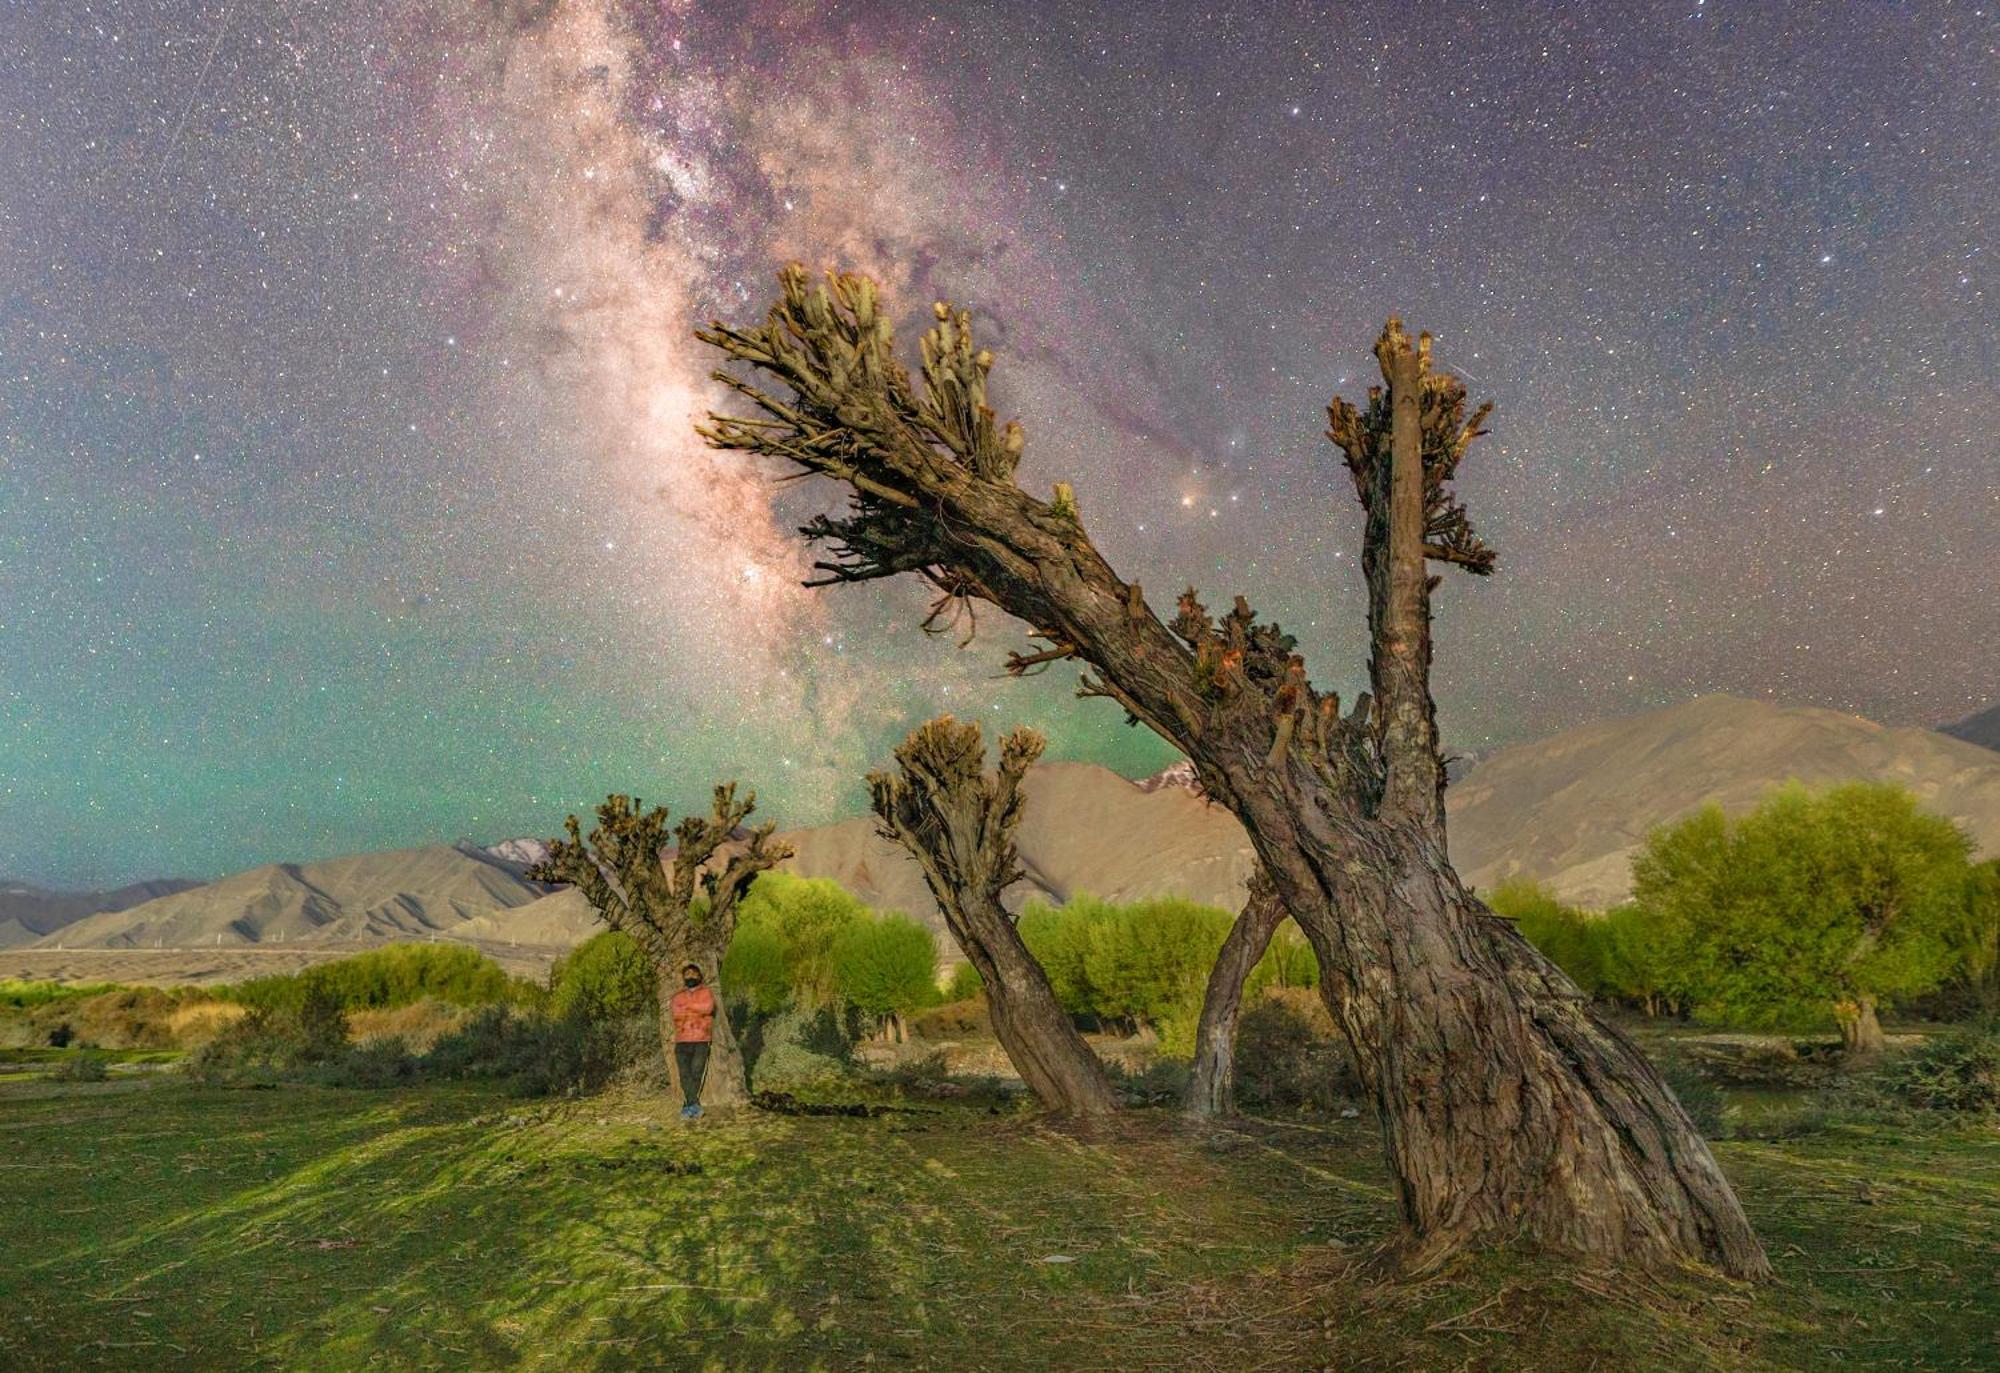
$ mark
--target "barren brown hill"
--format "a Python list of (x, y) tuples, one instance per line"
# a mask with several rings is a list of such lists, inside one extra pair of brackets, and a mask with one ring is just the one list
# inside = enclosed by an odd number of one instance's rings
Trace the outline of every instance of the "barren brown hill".
[[(1233, 910), (1239, 905), (1252, 860), (1247, 838), (1228, 813), (1203, 801), (1186, 786), (1136, 783), (1098, 765), (1056, 762), (1035, 767), (1025, 784), (1028, 803), (1018, 840), (1026, 877), (1007, 892), (1008, 905), (1017, 909), (1037, 896), (1061, 903), (1082, 892), (1118, 902), (1156, 895), (1180, 895)], [(942, 937), (943, 923), (918, 867), (901, 848), (880, 836), (871, 817), (856, 817), (825, 825), (784, 832), (779, 836), (795, 850), (782, 869), (804, 876), (833, 879), (877, 909), (904, 911), (928, 922)], [(602, 928), (580, 895), (564, 890), (530, 904), (489, 913), (458, 929), (453, 936), (524, 945), (573, 943)]]
[(1564, 900), (1601, 908), (1630, 895), (1630, 858), (1650, 829), (1714, 801), (1732, 814), (1753, 808), (1774, 787), (1793, 779), (1812, 786), (1867, 779), (1910, 788), (1924, 806), (1961, 824), (1984, 854), (2000, 853), (2000, 760), (1992, 752), (1929, 729), (1885, 727), (1839, 711), (1712, 695), (1641, 715), (1589, 724), (1542, 741), (1502, 750), (1485, 759), (1448, 794), (1451, 848), (1460, 873), (1480, 887), (1521, 875), (1547, 883)]
[(155, 898), (202, 885), (192, 879), (161, 879), (136, 883), (111, 891), (52, 891), (21, 883), (0, 883), (0, 950), (27, 946), (52, 933), (96, 913), (125, 910)]
[(40, 941), (40, 947), (185, 948), (285, 942), (354, 943), (448, 934), (470, 919), (540, 899), (548, 889), (531, 884), (476, 850), (441, 844), (414, 849), (362, 854), (303, 864), (271, 864), (119, 911), (93, 915), (65, 927)]

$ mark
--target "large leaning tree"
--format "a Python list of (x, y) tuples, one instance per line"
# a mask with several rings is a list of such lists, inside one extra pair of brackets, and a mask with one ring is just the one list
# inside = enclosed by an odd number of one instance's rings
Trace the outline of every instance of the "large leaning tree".
[(981, 975), (995, 1035), (1029, 1088), (1052, 1113), (1096, 1116), (1116, 1109), (1117, 1103), (1104, 1069), (1058, 1001), (1042, 967), (1023, 943), (1012, 914), (1001, 904), (1002, 891), (1022, 876), (1014, 841), (1023, 803), (1021, 783), (1046, 743), (1038, 732), (1019, 727), (1002, 740), (996, 772), (984, 773), (984, 743), (977, 723), (959, 723), (947, 714), (917, 727), (896, 750), (896, 769), (875, 771), (866, 778), (882, 834), (907, 850), (918, 863), (957, 944)]
[(715, 1106), (738, 1104), (749, 1098), (745, 1065), (727, 1014), (721, 974), (722, 959), (735, 930), (738, 904), (756, 876), (791, 856), (789, 846), (773, 840), (774, 823), (759, 825), (738, 845), (730, 842), (755, 807), (754, 793), (738, 800), (734, 782), (716, 786), (710, 816), (684, 816), (669, 837), (667, 808), (642, 809), (638, 799), (614, 793), (596, 809), (597, 825), (584, 838), (576, 815), (566, 818), (566, 837), (550, 841), (548, 858), (528, 871), (531, 880), (576, 886), (607, 925), (632, 939), (654, 974), (663, 1051), (675, 1091), (680, 1089), (669, 1000), (680, 988), (680, 971), (688, 962), (700, 965), (718, 1002), (704, 1092), (705, 1103)]
[(1225, 937), (1207, 980), (1195, 1037), (1195, 1053), (1183, 1107), (1190, 1116), (1209, 1118), (1234, 1114), (1234, 1057), (1244, 986), (1287, 914), (1269, 877), (1260, 866), (1251, 876), (1244, 906)]
[(969, 315), (939, 302), (913, 379), (895, 357), (891, 324), (872, 280), (845, 274), (815, 285), (797, 265), (781, 273), (781, 295), (762, 325), (701, 330), (697, 335), (753, 374), (719, 373), (755, 413), (713, 417), (701, 432), (714, 447), (786, 460), (851, 488), (845, 513), (815, 518), (802, 532), (833, 551), (820, 582), (853, 582), (912, 573), (938, 591), (939, 613), (985, 601), (1024, 621), (1048, 647), (1010, 659), (1015, 673), (1066, 657), (1087, 665), (1081, 693), (1109, 698), (1189, 756), (1205, 791), (1240, 819), (1282, 902), (1316, 949), (1323, 996), (1377, 1105), (1406, 1228), (1396, 1257), (1420, 1270), (1460, 1247), (1522, 1239), (1600, 1260), (1648, 1264), (1705, 1259), (1736, 1275), (1767, 1276), (1768, 1261), (1705, 1143), (1654, 1067), (1553, 965), (1463, 888), (1445, 854), (1442, 766), (1429, 687), (1432, 561), (1485, 570), (1493, 562), (1448, 486), (1487, 410), (1466, 417), (1463, 384), (1430, 366), (1429, 348), (1391, 320), (1375, 347), (1385, 382), (1360, 410), (1335, 400), (1329, 433), (1343, 451), (1362, 505), (1373, 692), (1347, 712), (1310, 682), (1292, 636), (1257, 618), (1245, 600), (1213, 616), (1189, 590), (1164, 622), (1090, 543), (1068, 484), (1040, 501), (1014, 481), (1025, 438), (1019, 423), (1000, 424), (986, 399), (993, 354), (974, 345)]

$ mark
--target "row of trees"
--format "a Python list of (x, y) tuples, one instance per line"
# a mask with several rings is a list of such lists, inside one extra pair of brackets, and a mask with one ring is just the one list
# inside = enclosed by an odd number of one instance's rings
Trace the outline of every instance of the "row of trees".
[[(1016, 675), (1074, 658), (1088, 667), (1081, 694), (1109, 699), (1191, 759), (1204, 791), (1244, 824), (1267, 880), (1228, 933), (1204, 1002), (1198, 1061), (1232, 1032), (1243, 983), (1284, 911), (1314, 947), (1324, 999), (1376, 1104), (1405, 1222), (1404, 1260), (1424, 1269), (1463, 1245), (1527, 1240), (1597, 1258), (1655, 1264), (1705, 1258), (1738, 1275), (1768, 1275), (1768, 1262), (1703, 1139), (1652, 1065), (1549, 960), (1461, 885), (1446, 855), (1441, 760), (1430, 693), (1432, 562), (1487, 574), (1494, 564), (1450, 486), (1489, 409), (1468, 412), (1465, 388), (1392, 318), (1375, 345), (1383, 379), (1361, 408), (1335, 398), (1328, 423), (1362, 508), (1370, 689), (1349, 709), (1311, 683), (1293, 638), (1241, 600), (1217, 617), (1188, 589), (1165, 618), (1090, 543), (1070, 484), (1039, 501), (1014, 481), (1026, 437), (986, 404), (993, 354), (975, 345), (969, 315), (938, 302), (915, 379), (896, 357), (893, 328), (872, 280), (845, 274), (816, 287), (794, 266), (762, 325), (715, 325), (697, 335), (750, 375), (717, 374), (752, 410), (700, 428), (711, 446), (832, 478), (850, 492), (848, 510), (809, 522), (806, 537), (831, 549), (821, 584), (915, 575), (938, 593), (928, 624), (946, 624), (983, 601), (1024, 622), (1046, 647), (1009, 658)], [(869, 782), (877, 817), (918, 858), (954, 936), (985, 981), (997, 1036), (1041, 1095), (1108, 1109), (1109, 1087), (998, 897), (1015, 875), (1021, 777), (1042, 746), (1030, 731), (1009, 735), (989, 776), (977, 730), (945, 720), (921, 728)], [(588, 844), (574, 821), (540, 876), (575, 883), (667, 978), (676, 960), (726, 948), (748, 879), (781, 856), (764, 828), (741, 853), (708, 867), (742, 815), (724, 787), (711, 820), (684, 821), (669, 869), (661, 868), (665, 816), (613, 797)], [(740, 1085), (741, 1067), (719, 1043), (714, 1067)], [(696, 881), (708, 884), (706, 913), (691, 921)]]
[(1751, 813), (1731, 821), (1713, 806), (1652, 833), (1634, 860), (1634, 900), (1598, 917), (1564, 906), (1542, 889), (1518, 882), (1495, 890), (1488, 901), (1595, 997), (1750, 1028), (1836, 1023), (1850, 1052), (1866, 1054), (1882, 1048), (1880, 1009), (1956, 981), (1966, 1003), (1990, 1009), (2000, 1004), (2000, 863), (1971, 864), (1968, 838), (1950, 821), (1922, 810), (1907, 790), (1884, 784), (1850, 784), (1813, 793), (1797, 786), (1782, 789)]

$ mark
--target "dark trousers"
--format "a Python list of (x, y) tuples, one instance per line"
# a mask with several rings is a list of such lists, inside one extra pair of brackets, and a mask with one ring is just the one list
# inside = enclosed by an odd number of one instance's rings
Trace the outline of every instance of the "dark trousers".
[(676, 1062), (685, 1105), (698, 1105), (710, 1055), (711, 1044), (705, 1041), (697, 1042), (677, 1042), (674, 1047)]

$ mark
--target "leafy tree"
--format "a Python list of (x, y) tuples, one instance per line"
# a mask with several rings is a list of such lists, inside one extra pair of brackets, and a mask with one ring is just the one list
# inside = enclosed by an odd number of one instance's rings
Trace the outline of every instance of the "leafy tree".
[(786, 942), (776, 923), (768, 920), (747, 923), (739, 919), (739, 926), (722, 961), (724, 978), (733, 996), (742, 1000), (758, 1015), (773, 1015), (795, 1004), (795, 997)]
[(1029, 901), (1016, 922), (1021, 940), (1042, 969), (1059, 1004), (1070, 1016), (1099, 1019), (1098, 996), (1087, 972), (1092, 926), (1106, 917), (1108, 907), (1085, 894), (1079, 894), (1059, 907), (1039, 900)]
[(1971, 1006), (1988, 1018), (2000, 1012), (2000, 859), (1990, 859), (1973, 867), (1967, 877), (1966, 888), (1956, 917), (1948, 923), (1943, 935), (1952, 953), (1954, 981), (1959, 984)]
[(551, 971), (549, 1009), (557, 1017), (572, 1018), (595, 1024), (641, 1016), (653, 1008), (656, 996), (656, 979), (637, 943), (617, 930), (605, 930), (592, 936), (556, 962)]
[(928, 927), (900, 913), (888, 913), (878, 917), (849, 923), (835, 938), (832, 955), (835, 977), (843, 1000), (887, 1027), (898, 1042), (906, 1040), (905, 1016), (936, 1001), (936, 943)]
[(1652, 1017), (1685, 1006), (1688, 985), (1683, 951), (1687, 941), (1685, 929), (1668, 915), (1628, 901), (1606, 912), (1601, 923), (1601, 994), (1639, 1008)]
[(1090, 925), (1084, 970), (1094, 993), (1096, 1013), (1105, 1018), (1132, 1022), (1155, 1029), (1170, 1052), (1189, 1053), (1205, 981), (1232, 923), (1228, 912), (1180, 898), (1162, 897), (1111, 906)]
[(802, 532), (829, 549), (822, 585), (915, 576), (938, 593), (927, 623), (942, 628), (986, 603), (1022, 620), (1047, 648), (1013, 654), (1008, 670), (1022, 675), (1071, 658), (1088, 665), (1083, 694), (1109, 699), (1189, 757), (1205, 792), (1241, 821), (1284, 906), (1312, 941), (1323, 973), (1321, 992), (1374, 1098), (1406, 1228), (1403, 1258), (1423, 1270), (1463, 1246), (1532, 1241), (1606, 1260), (1661, 1265), (1706, 1258), (1741, 1276), (1768, 1276), (1770, 1266), (1705, 1141), (1649, 1060), (1544, 957), (1462, 887), (1446, 853), (1442, 764), (1430, 687), (1433, 562), (1488, 574), (1496, 556), (1475, 534), (1451, 484), (1491, 407), (1468, 410), (1464, 384), (1432, 366), (1430, 342), (1390, 320), (1375, 344), (1383, 380), (1361, 409), (1335, 397), (1328, 423), (1360, 502), (1371, 688), (1350, 712), (1310, 682), (1295, 639), (1239, 599), (1215, 616), (1190, 587), (1166, 619), (1093, 546), (1069, 482), (1038, 500), (1015, 481), (1026, 435), (987, 404), (994, 354), (975, 345), (970, 314), (938, 301), (915, 378), (897, 357), (891, 316), (870, 278), (840, 274), (817, 286), (796, 265), (781, 272), (781, 295), (762, 323), (697, 330), (698, 337), (750, 372), (721, 377), (754, 414), (714, 415), (699, 430), (714, 448), (787, 463), (846, 485), (849, 507), (811, 520)]
[(1712, 807), (1650, 836), (1633, 867), (1636, 900), (1678, 928), (1675, 946), (1684, 991), (1702, 1012), (1741, 1026), (1773, 1025), (1801, 1018), (1831, 1017), (1850, 1052), (1869, 1053), (1882, 1048), (1879, 1006), (1937, 985), (1953, 967), (1948, 931), (1963, 907), (1968, 877), (1966, 837), (1948, 821), (1921, 811), (1912, 795), (1894, 786), (1858, 782), (1814, 794), (1794, 785), (1780, 790), (1755, 811), (1732, 823)]
[[(775, 937), (782, 952), (785, 982), (791, 1004), (810, 1010), (834, 1007), (841, 998), (832, 952), (839, 936), (848, 926), (871, 919), (874, 913), (858, 898), (832, 879), (801, 877), (787, 872), (766, 872), (755, 881), (739, 910), (738, 927), (760, 929)], [(751, 956), (765, 957), (761, 949)]]
[(983, 980), (976, 966), (969, 961), (955, 964), (946, 985), (944, 995), (949, 1002), (965, 1001), (983, 993)]
[(1606, 991), (1605, 943), (1599, 922), (1578, 909), (1559, 902), (1544, 886), (1515, 878), (1496, 887), (1485, 898), (1489, 907), (1498, 915), (1513, 921), (1524, 937), (1560, 966), (1584, 991), (1596, 996)]

